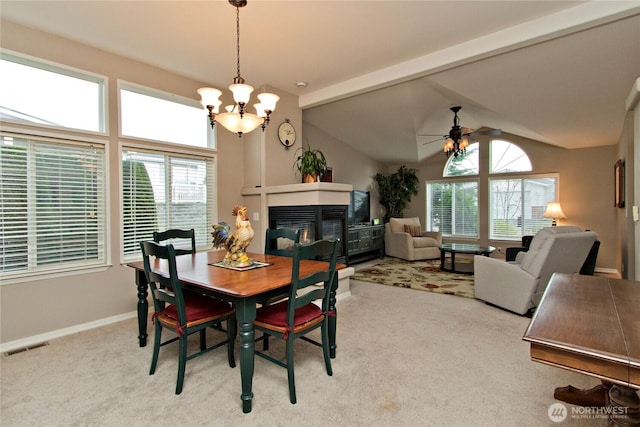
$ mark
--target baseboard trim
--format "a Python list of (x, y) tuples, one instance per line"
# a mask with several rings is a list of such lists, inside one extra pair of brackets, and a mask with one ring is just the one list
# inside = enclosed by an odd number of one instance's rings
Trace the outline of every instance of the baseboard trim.
[(3, 343), (0, 343), (0, 353), (4, 353), (13, 351), (27, 347), (33, 347), (50, 340), (66, 336), (126, 320), (137, 317), (137, 311), (131, 312), (105, 318), (94, 321), (40, 334), (29, 337)]

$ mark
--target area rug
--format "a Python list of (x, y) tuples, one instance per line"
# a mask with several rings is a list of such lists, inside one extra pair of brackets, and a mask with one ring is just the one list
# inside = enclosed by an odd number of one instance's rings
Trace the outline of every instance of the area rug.
[(474, 276), (470, 274), (462, 274), (446, 272), (440, 269), (440, 260), (413, 261), (412, 262), (394, 258), (357, 271), (350, 279), (354, 280), (386, 285), (460, 296), (474, 299)]

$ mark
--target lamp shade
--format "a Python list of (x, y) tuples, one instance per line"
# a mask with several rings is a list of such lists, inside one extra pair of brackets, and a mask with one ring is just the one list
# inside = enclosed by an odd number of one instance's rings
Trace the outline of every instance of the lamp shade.
[(272, 112), (275, 110), (277, 101), (281, 98), (275, 94), (267, 93), (262, 93), (256, 96), (263, 106), (263, 110)]
[(229, 131), (240, 134), (247, 133), (252, 131), (262, 124), (264, 120), (260, 117), (254, 114), (246, 113), (241, 118), (239, 114), (235, 112), (229, 112), (225, 113), (220, 113), (217, 117), (217, 121)]
[(219, 89), (211, 88), (204, 87), (197, 90), (201, 97), (201, 102), (204, 107), (210, 106), (214, 107), (213, 108), (213, 112), (217, 114), (219, 110), (219, 106), (223, 103), (219, 99), (222, 93)]
[(249, 102), (250, 96), (254, 89), (252, 86), (245, 84), (235, 83), (229, 86), (229, 88), (232, 91), (234, 100), (237, 103), (246, 104)]
[(565, 214), (564, 214), (560, 205), (558, 202), (548, 202), (546, 208), (546, 212), (545, 210), (544, 217), (547, 218), (566, 218)]

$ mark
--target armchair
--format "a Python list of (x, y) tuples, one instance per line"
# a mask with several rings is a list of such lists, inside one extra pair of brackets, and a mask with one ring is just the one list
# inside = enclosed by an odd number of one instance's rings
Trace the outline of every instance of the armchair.
[(475, 297), (519, 314), (525, 314), (529, 309), (537, 306), (544, 292), (552, 274), (556, 272), (574, 274), (579, 272), (596, 240), (596, 233), (589, 231), (583, 231), (578, 227), (568, 226), (545, 227), (534, 236), (528, 251), (519, 253), (515, 262), (507, 262), (497, 259), (480, 256), (474, 256), (474, 273)]
[(437, 232), (422, 231), (418, 217), (410, 218), (390, 218), (389, 222), (385, 225), (385, 252), (387, 256), (401, 258), (409, 261), (440, 258), (440, 253), (439, 246), (442, 244), (442, 238), (441, 233)]

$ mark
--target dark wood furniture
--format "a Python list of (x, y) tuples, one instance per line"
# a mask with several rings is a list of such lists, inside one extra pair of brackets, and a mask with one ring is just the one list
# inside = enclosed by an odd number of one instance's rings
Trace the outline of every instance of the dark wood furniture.
[[(153, 234), (153, 242), (166, 244), (169, 243), (173, 244), (177, 255), (191, 254), (196, 252), (195, 230), (193, 229), (170, 229), (162, 232), (154, 231)], [(183, 250), (182, 245), (177, 244), (178, 242), (184, 244), (185, 248)]]
[[(284, 288), (290, 285), (292, 274), (292, 258), (251, 253), (247, 254), (255, 261), (269, 263), (270, 266), (243, 271), (238, 271), (210, 265), (222, 260), (226, 252), (221, 250), (178, 256), (176, 262), (179, 278), (184, 287), (231, 302), (235, 305), (238, 328), (240, 355), (240, 365), (242, 389), (241, 398), (244, 413), (252, 412), (252, 380), (254, 368), (254, 321), (256, 314), (256, 303), (266, 299), (273, 294), (280, 294)], [(138, 289), (138, 317), (140, 346), (146, 345), (147, 309), (147, 284), (142, 260), (126, 264), (135, 269), (135, 276)], [(306, 260), (300, 263), (300, 275), (308, 275), (327, 268), (327, 262)], [(330, 317), (329, 325), (330, 356), (335, 359), (336, 345), (336, 317)], [(335, 292), (339, 283), (336, 277), (330, 300), (330, 309), (335, 311)], [(156, 262), (151, 268), (156, 271), (168, 272), (166, 262)], [(337, 269), (345, 268), (345, 264), (337, 264)]]
[(569, 386), (556, 389), (555, 397), (573, 404), (588, 406), (611, 406), (625, 409), (625, 418), (610, 418), (613, 424), (632, 426), (640, 425), (640, 400), (635, 390), (640, 389), (640, 312), (640, 282), (593, 276), (562, 274), (555, 273), (551, 280), (523, 338), (531, 344), (531, 360), (593, 376), (603, 381), (603, 386), (598, 386), (586, 392)]
[(358, 225), (349, 227), (347, 232), (348, 238), (347, 247), (349, 264), (353, 264), (359, 262), (379, 257), (384, 258), (384, 225)]
[[(290, 401), (294, 405), (297, 401), (296, 394), (294, 368), (294, 341), (298, 338), (322, 348), (326, 371), (329, 376), (333, 374), (330, 357), (329, 338), (329, 319), (336, 315), (329, 307), (333, 283), (337, 278), (335, 272), (338, 241), (320, 240), (304, 246), (296, 244), (293, 249), (293, 266), (292, 281), (287, 299), (276, 304), (262, 307), (258, 309), (254, 323), (256, 328), (265, 334), (286, 340), (286, 362), (282, 361), (265, 352), (256, 351), (256, 354), (269, 361), (287, 369)], [(311, 259), (329, 259), (329, 264), (324, 271), (319, 271), (307, 276), (300, 274), (300, 261)], [(317, 328), (321, 328), (321, 341), (306, 335)], [(317, 285), (322, 282), (322, 286)]]
[[(447, 243), (440, 245), (440, 270), (458, 273), (473, 273), (473, 263), (460, 263), (456, 268), (455, 259), (456, 253), (490, 256), (490, 254), (496, 249), (491, 246), (484, 247), (473, 244)], [(446, 260), (446, 255), (447, 251), (451, 254), (449, 263)]]
[[(176, 251), (171, 244), (165, 246), (154, 242), (140, 242), (145, 270), (145, 276), (150, 288), (154, 306), (155, 328), (154, 347), (149, 375), (153, 375), (156, 369), (160, 347), (178, 341), (179, 345), (179, 353), (178, 373), (175, 394), (181, 394), (184, 381), (186, 362), (205, 353), (226, 345), (229, 367), (235, 367), (234, 345), (236, 334), (236, 320), (234, 307), (228, 302), (218, 299), (187, 291), (183, 292), (181, 283), (178, 278), (176, 266)], [(206, 329), (210, 327), (220, 329), (222, 322), (226, 323), (226, 339), (207, 347)], [(151, 270), (151, 262), (154, 258), (166, 260), (168, 265), (169, 275), (157, 274)], [(200, 344), (199, 351), (187, 354), (188, 336), (199, 332)], [(175, 335), (162, 342), (162, 333), (165, 328), (173, 331)]]

